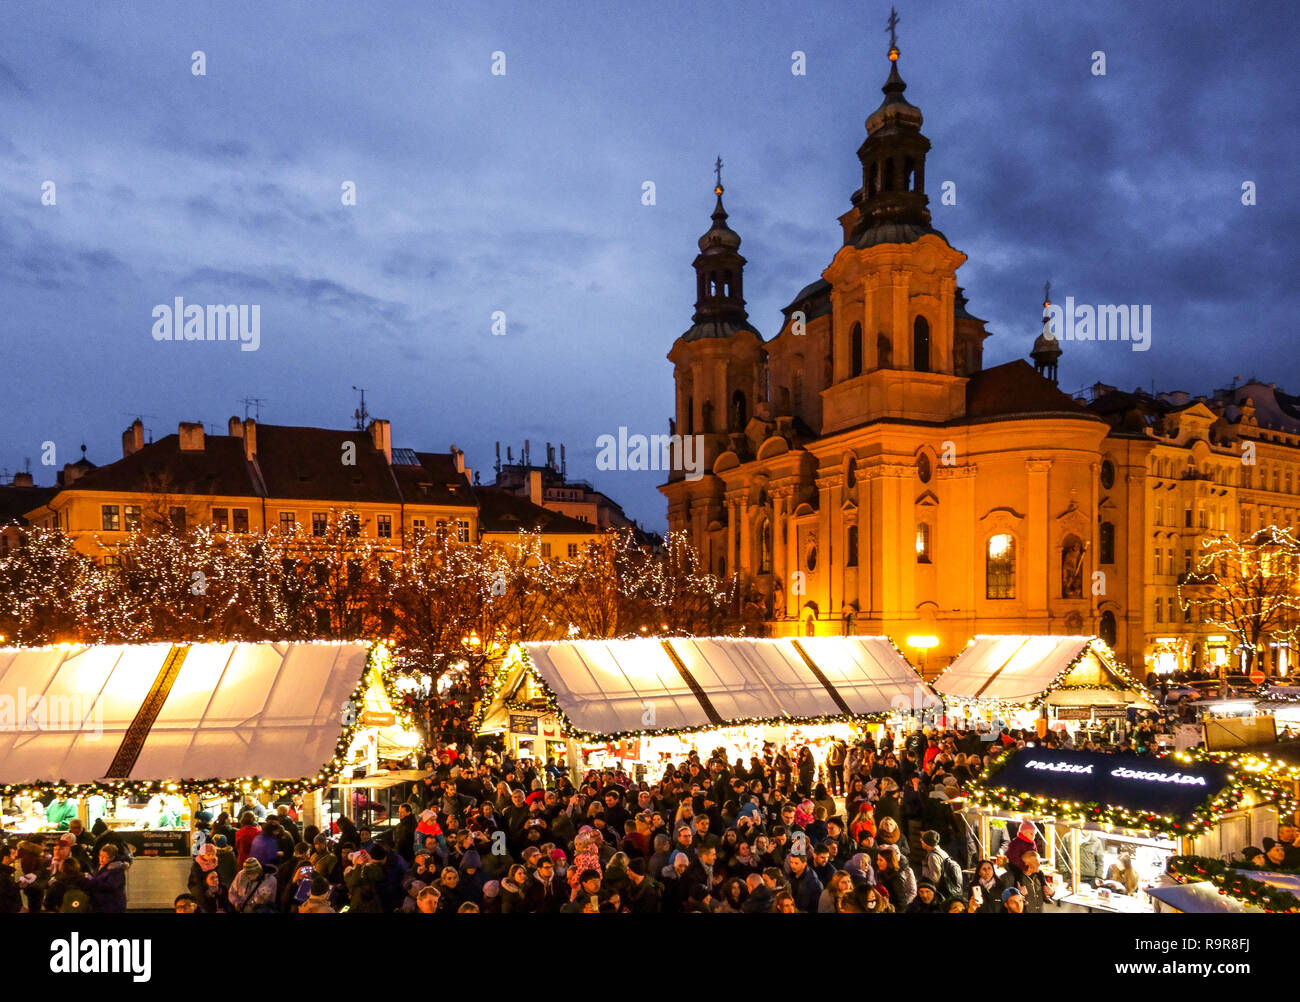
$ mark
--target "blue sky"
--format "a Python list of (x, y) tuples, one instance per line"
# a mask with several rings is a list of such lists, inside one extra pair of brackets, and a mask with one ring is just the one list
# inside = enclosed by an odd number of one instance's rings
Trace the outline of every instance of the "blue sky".
[[(121, 432), (137, 412), (157, 438), (194, 419), (221, 430), (244, 396), (264, 397), (263, 422), (348, 427), (360, 385), (373, 414), (392, 420), (394, 444), (441, 451), (456, 443), (489, 480), (495, 440), (567, 443), (570, 475), (589, 477), (653, 529), (666, 520), (655, 473), (598, 473), (593, 465), (600, 434), (665, 431), (674, 395), (666, 353), (693, 313), (695, 240), (709, 226), (713, 157), (722, 153), (730, 224), (743, 236), (750, 320), (768, 337), (779, 328), (779, 309), (827, 266), (840, 243), (836, 222), (862, 178), (855, 154), (887, 73), (887, 4), (720, 2), (702, 5), (349, 3), (7, 4), (0, 13), (0, 325), (8, 415), (0, 460), (12, 473), (30, 456), (38, 483), (53, 482), (41, 445), (53, 440), (60, 465), (86, 445), (93, 462), (118, 458)], [(900, 6), (901, 70), (933, 145), (926, 171), (935, 225), (970, 259), (958, 274), (974, 313), (989, 320), (986, 365), (1024, 356), (1037, 332), (1043, 279), (1080, 302), (1152, 305), (1152, 349), (1137, 354), (1121, 343), (1065, 344), (1060, 384), (1071, 391), (1097, 381), (1203, 392), (1253, 374), (1300, 393), (1294, 345), (1300, 217), (1295, 192), (1299, 81), (1295, 13), (1282, 3), (1057, 4), (930, 0)], [(261, 348), (153, 341), (151, 310), (174, 300), (261, 305)], [(957, 205), (937, 204), (942, 181), (956, 183)], [(1256, 182), (1258, 205), (1241, 205), (1242, 182)], [(342, 182), (356, 182), (357, 205), (341, 205)], [(1095, 50), (1106, 52), (1106, 76), (1089, 72)], [(791, 74), (793, 51), (806, 53), (807, 75)], [(506, 312), (507, 335), (491, 334), (493, 312)], [(191, 74), (193, 51), (205, 52), (206, 76)], [(56, 205), (41, 204), (44, 181), (56, 182)], [(642, 205), (643, 181), (656, 183), (656, 205)], [(491, 74), (493, 52), (506, 53), (506, 75)]]

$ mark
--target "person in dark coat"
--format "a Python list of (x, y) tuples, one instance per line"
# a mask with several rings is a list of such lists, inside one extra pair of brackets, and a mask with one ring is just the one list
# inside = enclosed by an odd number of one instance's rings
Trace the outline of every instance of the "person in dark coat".
[(790, 873), (790, 891), (794, 897), (796, 909), (804, 913), (816, 913), (821, 894), (824, 888), (816, 873), (808, 864), (807, 858), (801, 854), (791, 854), (788, 858)]
[(663, 888), (659, 882), (648, 875), (646, 859), (632, 859), (627, 866), (629, 885), (622, 897), (632, 914), (656, 914), (661, 911)]
[(106, 843), (99, 851), (99, 869), (87, 879), (86, 888), (91, 904), (91, 911), (99, 913), (125, 913), (127, 903), (125, 887), (128, 864), (120, 859), (116, 847)]
[(399, 806), (399, 820), (394, 829), (395, 848), (397, 852), (406, 862), (408, 866), (414, 863), (415, 849), (415, 834), (417, 819), (408, 803), (404, 803)]
[(554, 861), (542, 857), (525, 891), (523, 904), (525, 912), (536, 914), (557, 914), (569, 896), (569, 886), (556, 879)]

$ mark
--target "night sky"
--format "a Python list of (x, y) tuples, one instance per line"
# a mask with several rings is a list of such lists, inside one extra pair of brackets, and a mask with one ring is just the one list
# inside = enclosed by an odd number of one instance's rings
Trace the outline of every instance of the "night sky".
[[(588, 477), (652, 529), (666, 522), (656, 474), (594, 470), (598, 435), (665, 432), (674, 401), (667, 350), (692, 321), (696, 240), (710, 223), (714, 157), (721, 153), (730, 223), (742, 236), (750, 319), (767, 338), (780, 328), (780, 308), (825, 268), (841, 244), (837, 221), (862, 179), (856, 152), (888, 71), (887, 3), (407, 3), (15, 4), (0, 9), (0, 276), (6, 418), (0, 461), (12, 474), (29, 457), (38, 483), (53, 483), (41, 443), (54, 441), (60, 466), (86, 446), (97, 464), (120, 457), (120, 433), (137, 413), (157, 439), (196, 419), (220, 434), (245, 397), (261, 397), (263, 422), (349, 428), (360, 385), (372, 414), (392, 420), (394, 445), (443, 452), (454, 442), (490, 482), (494, 443), (567, 443), (570, 476)], [(1064, 343), (1060, 384), (1070, 392), (1098, 382), (1202, 393), (1252, 375), (1300, 393), (1296, 356), (1300, 62), (1294, 9), (1282, 3), (902, 3), (899, 66), (933, 145), (925, 174), (935, 224), (970, 260), (958, 273), (973, 313), (988, 320), (987, 366), (1025, 356), (1038, 331), (1044, 280), (1084, 304), (1150, 304), (1154, 328), (1149, 352), (1121, 343)], [(156, 343), (151, 334), (155, 304), (260, 304), (260, 350), (224, 343)], [(956, 182), (957, 205), (938, 204), (942, 182)], [(1258, 205), (1242, 206), (1242, 182), (1255, 182)], [(806, 76), (791, 74), (793, 51), (806, 53)], [(356, 183), (357, 205), (341, 204), (343, 182)], [(1106, 52), (1106, 76), (1092, 75), (1094, 51)], [(193, 51), (205, 53), (206, 76), (192, 75)], [(507, 334), (492, 334), (493, 312), (505, 311)], [(656, 184), (656, 205), (641, 204), (644, 181)], [(54, 181), (56, 205), (42, 205), (43, 182)], [(505, 52), (506, 75), (492, 75), (495, 51)]]

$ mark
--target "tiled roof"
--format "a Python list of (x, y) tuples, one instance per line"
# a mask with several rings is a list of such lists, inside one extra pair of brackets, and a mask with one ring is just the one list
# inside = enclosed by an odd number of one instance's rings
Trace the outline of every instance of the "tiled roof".
[(1097, 419), (1087, 408), (1062, 391), (1050, 380), (1040, 375), (1022, 358), (972, 374), (967, 384), (966, 421), (1029, 414), (1062, 414)]
[(0, 485), (0, 526), (15, 524), (26, 525), (25, 515), (43, 504), (57, 492), (57, 488), (32, 486)]
[(173, 434), (146, 445), (138, 451), (117, 461), (90, 469), (68, 486), (68, 490), (236, 496), (245, 497), (259, 495), (250, 464), (245, 460), (242, 440), (231, 436), (206, 436), (203, 450), (180, 450), (179, 435)]
[(411, 452), (419, 465), (393, 465), (392, 472), (398, 483), (403, 500), (409, 504), (474, 506), (475, 499), (468, 480), (463, 473), (457, 472), (454, 457), (450, 454), (416, 452), (412, 450), (403, 450)]
[[(401, 499), (397, 485), (384, 454), (374, 446), (368, 432), (257, 424), (256, 429), (257, 463), (266, 484), (267, 496), (275, 498), (332, 501), (343, 503), (380, 502), (398, 503)], [(343, 465), (345, 456), (355, 460), (355, 465)], [(348, 442), (354, 447), (344, 451)]]
[(497, 532), (540, 531), (548, 534), (557, 533), (590, 534), (600, 532), (593, 524), (535, 505), (526, 498), (496, 488), (480, 486), (474, 489), (479, 503), (479, 524), (484, 531)]

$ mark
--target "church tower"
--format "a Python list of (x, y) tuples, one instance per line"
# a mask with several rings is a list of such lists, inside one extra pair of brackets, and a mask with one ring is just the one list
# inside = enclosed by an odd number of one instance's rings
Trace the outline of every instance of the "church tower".
[(858, 151), (864, 183), (851, 197), (852, 208), (840, 218), (844, 244), (822, 276), (831, 286), (833, 361), (831, 385), (823, 391), (822, 435), (880, 419), (943, 422), (962, 416), (965, 405), (965, 377), (977, 367), (983, 334), (977, 319), (957, 330), (959, 306), (956, 272), (965, 259), (932, 224), (925, 187), (926, 158), (931, 144), (922, 132), (922, 111), (905, 98), (906, 85), (899, 72), (899, 50), (891, 16), (888, 76), (882, 88), (884, 99), (865, 121), (867, 136)]
[[(710, 470), (718, 455), (732, 450), (743, 460), (750, 450), (745, 433), (757, 407), (766, 402), (763, 340), (748, 319), (743, 296), (744, 257), (739, 252), (741, 238), (727, 223), (728, 215), (723, 205), (720, 156), (716, 162), (715, 203), (710, 227), (700, 238), (694, 263), (697, 294), (692, 326), (678, 338), (667, 357), (674, 365), (676, 392), (674, 432), (682, 436), (695, 436), (703, 451), (703, 470)], [(683, 471), (674, 469), (669, 480), (682, 479)]]
[(1042, 321), (1042, 330), (1034, 343), (1031, 355), (1036, 372), (1048, 379), (1055, 385), (1058, 381), (1058, 364), (1062, 351), (1058, 340), (1052, 333), (1050, 327), (1050, 281), (1045, 287), (1044, 311)]

